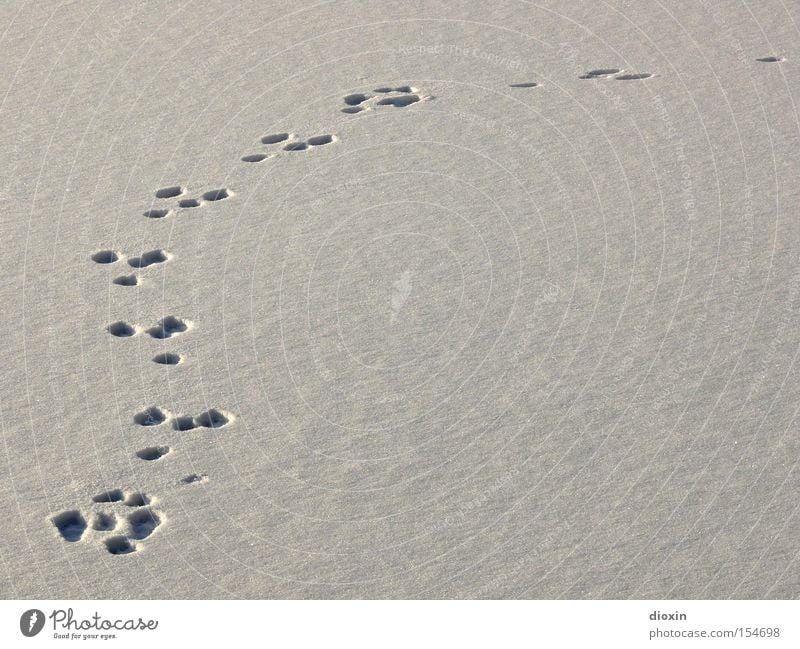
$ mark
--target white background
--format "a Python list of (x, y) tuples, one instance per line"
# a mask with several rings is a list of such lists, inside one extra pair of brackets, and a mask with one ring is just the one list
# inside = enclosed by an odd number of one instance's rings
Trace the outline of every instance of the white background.
[[(595, 647), (691, 646), (798, 647), (797, 603), (784, 601), (571, 601), (434, 601), (83, 601), (73, 602), (39, 601), (9, 601), (1, 603), (0, 647), (63, 646), (165, 647), (188, 646), (216, 646), (307, 647), (336, 646), (381, 648), (429, 646), (480, 647), (549, 647), (572, 646)], [(156, 631), (117, 631), (115, 640), (56, 640), (50, 618), (36, 638), (24, 638), (19, 630), (19, 616), (29, 608), (38, 608), (49, 616), (53, 608), (65, 609), (72, 607), (75, 619), (90, 618), (96, 610), (104, 619), (153, 618), (160, 622)], [(657, 626), (662, 629), (696, 629), (717, 630), (741, 627), (780, 627), (779, 638), (691, 639), (649, 640), (649, 631)], [(654, 610), (665, 612), (681, 611), (687, 614), (686, 622), (651, 622), (648, 615)]]

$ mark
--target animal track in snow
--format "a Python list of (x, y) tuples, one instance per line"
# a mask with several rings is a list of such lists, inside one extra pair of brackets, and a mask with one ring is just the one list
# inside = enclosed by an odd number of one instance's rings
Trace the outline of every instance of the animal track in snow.
[(137, 540), (143, 540), (149, 537), (161, 523), (161, 519), (157, 512), (149, 508), (140, 508), (128, 516), (127, 520), (130, 531), (130, 536)]
[(212, 408), (195, 417), (195, 422), (198, 426), (206, 428), (220, 428), (226, 426), (233, 420), (233, 416), (229, 413)]
[(96, 503), (104, 503), (119, 502), (123, 501), (124, 497), (123, 491), (120, 489), (113, 489), (108, 491), (100, 493), (92, 498), (92, 501)]
[(57, 515), (52, 519), (53, 523), (64, 540), (68, 542), (76, 542), (81, 539), (87, 527), (86, 520), (80, 512), (76, 510), (69, 510)]
[(301, 141), (297, 141), (295, 142), (291, 142), (286, 144), (283, 148), (284, 151), (300, 151), (308, 149), (308, 143)]
[(631, 74), (624, 74), (615, 76), (614, 78), (619, 81), (642, 80), (650, 78), (654, 76), (652, 73), (633, 73)]
[(256, 154), (246, 155), (241, 158), (242, 161), (252, 163), (256, 163), (261, 162), (267, 159), (274, 157), (274, 154), (271, 155), (260, 153)]
[[(335, 135), (329, 134), (324, 134), (312, 136), (305, 140), (299, 139), (295, 134), (287, 132), (268, 134), (260, 138), (261, 143), (268, 146), (281, 145), (281, 149), (286, 152), (291, 152), (306, 151), (318, 147), (333, 143), (338, 139)], [(243, 156), (240, 160), (250, 163), (257, 163), (275, 157), (277, 154), (256, 153)]]
[(152, 500), (148, 495), (140, 491), (132, 491), (127, 494), (124, 499), (124, 504), (129, 507), (141, 507), (150, 504)]
[(623, 70), (615, 68), (601, 68), (588, 71), (583, 75), (578, 78), (581, 79), (603, 79), (608, 78), (621, 73)]
[(106, 329), (112, 336), (122, 338), (135, 336), (138, 328), (123, 321), (117, 321), (107, 326)]
[(651, 73), (631, 73), (623, 74), (623, 69), (611, 68), (601, 68), (588, 71), (578, 79), (586, 80), (615, 79), (620, 81), (641, 80), (650, 78), (655, 75)]
[(311, 146), (321, 146), (332, 143), (336, 139), (334, 136), (327, 134), (309, 137), (307, 143)]
[(184, 187), (178, 186), (173, 186), (160, 189), (155, 192), (155, 197), (158, 199), (167, 199), (177, 197), (183, 195), (186, 191)]
[[(147, 334), (156, 339), (165, 339), (182, 334), (190, 330), (193, 325), (190, 321), (184, 320), (175, 316), (166, 316), (159, 321), (153, 326), (145, 330)], [(121, 338), (131, 337), (136, 335), (143, 329), (137, 325), (133, 325), (123, 321), (118, 321), (106, 326), (106, 331), (113, 336)], [(167, 361), (161, 364), (178, 364), (174, 362), (174, 355), (158, 356)], [(157, 357), (153, 359), (156, 362), (162, 362), (156, 360)]]
[(93, 261), (99, 264), (110, 264), (115, 263), (120, 260), (120, 254), (113, 250), (100, 250), (92, 255), (91, 258)]
[(278, 133), (266, 135), (261, 138), (261, 143), (268, 145), (275, 144), (286, 141), (293, 136), (287, 132), (281, 132), (283, 133)]
[(143, 253), (141, 256), (130, 258), (127, 263), (133, 268), (142, 269), (150, 266), (167, 262), (171, 259), (171, 255), (164, 250), (156, 249)]
[(153, 357), (153, 362), (163, 365), (177, 365), (181, 363), (183, 359), (179, 354), (168, 352), (163, 352)]
[[(112, 489), (94, 496), (91, 507), (117, 508), (116, 512), (92, 509), (87, 517), (79, 510), (69, 510), (53, 517), (52, 521), (62, 538), (70, 544), (104, 535), (100, 541), (108, 552), (115, 555), (135, 553), (164, 522), (163, 514), (155, 509), (151, 499), (141, 492), (126, 493), (119, 489)], [(210, 408), (197, 415), (174, 415), (159, 406), (150, 406), (133, 415), (134, 424), (142, 427), (155, 429), (166, 424), (179, 433), (202, 429), (216, 429), (226, 427), (234, 421), (234, 415), (216, 408)], [(184, 185), (173, 185), (154, 190), (154, 202), (142, 213), (149, 219), (158, 220), (167, 218), (184, 210), (196, 209), (206, 204), (224, 201), (235, 195), (229, 188), (221, 187), (192, 196)], [(329, 133), (314, 134), (303, 139), (289, 132), (267, 134), (260, 138), (261, 144), (274, 150), (242, 156), (242, 162), (258, 163), (278, 155), (311, 150), (337, 142), (337, 136)], [(403, 108), (430, 98), (419, 95), (417, 90), (409, 86), (375, 88), (374, 94), (356, 94), (345, 97), (345, 109), (363, 110), (382, 107)], [(106, 326), (107, 332), (116, 337), (131, 337), (144, 332), (153, 338), (163, 340), (189, 331), (194, 324), (169, 314), (147, 329), (121, 320)], [(129, 267), (143, 269), (170, 261), (172, 255), (165, 250), (155, 249), (126, 259)], [(173, 448), (159, 440), (134, 452), (135, 457), (145, 462), (158, 462), (171, 453)], [(107, 265), (116, 263), (125, 258), (114, 249), (97, 250), (91, 257), (95, 263)], [(174, 352), (162, 352), (152, 357), (153, 362), (162, 365), (178, 365), (184, 359)], [(138, 286), (140, 279), (136, 274), (115, 276), (112, 283), (122, 286)], [(181, 484), (188, 485), (207, 482), (207, 475), (192, 473), (180, 479)], [(121, 508), (133, 509), (128, 513), (119, 513)], [(520, 87), (532, 87), (537, 84), (520, 84)]]
[[(152, 499), (140, 491), (124, 493), (121, 489), (112, 489), (93, 496), (91, 507), (129, 508), (130, 513), (122, 515), (118, 512), (92, 509), (87, 517), (78, 509), (65, 511), (52, 517), (51, 521), (63, 540), (72, 543), (100, 537), (100, 544), (112, 555), (124, 555), (138, 551), (143, 541), (149, 538), (163, 523), (163, 514), (152, 507)], [(143, 214), (147, 219), (161, 220), (181, 211), (198, 208), (207, 203), (217, 203), (233, 197), (234, 193), (224, 186), (203, 192), (199, 197), (188, 196), (187, 188), (178, 184), (154, 190), (155, 202)], [(134, 423), (141, 427), (154, 428), (169, 422), (175, 431), (188, 431), (200, 428), (222, 428), (234, 419), (229, 413), (212, 408), (196, 416), (187, 415), (173, 416), (168, 411), (157, 406), (151, 406), (133, 416)], [(189, 331), (193, 323), (169, 314), (162, 318), (153, 326), (148, 329), (120, 320), (104, 327), (110, 335), (121, 338), (132, 337), (144, 331), (153, 338), (164, 340)], [(286, 150), (302, 150), (326, 145), (336, 141), (335, 136), (326, 134), (312, 136), (305, 142), (294, 142), (289, 132), (262, 137), (262, 144), (283, 146)], [(173, 256), (165, 250), (155, 249), (127, 259), (127, 264), (134, 269), (143, 269), (169, 261)], [(146, 462), (157, 462), (172, 452), (172, 448), (164, 444), (155, 444), (135, 451), (135, 457)], [(126, 257), (114, 249), (103, 249), (90, 254), (94, 263), (105, 265), (116, 264)], [(162, 365), (178, 365), (184, 360), (179, 354), (163, 351), (152, 358), (153, 362)], [(111, 283), (121, 286), (137, 286), (141, 279), (135, 274), (115, 276)], [(180, 480), (184, 484), (207, 481), (205, 475), (192, 474)], [(276, 154), (259, 153), (242, 159), (251, 162), (259, 162)], [(156, 201), (173, 201), (166, 205)]]
[[(164, 520), (164, 514), (153, 507), (154, 502), (151, 497), (138, 490), (125, 492), (121, 489), (113, 488), (94, 496), (86, 514), (78, 509), (68, 510), (52, 517), (52, 522), (62, 539), (69, 543), (94, 543), (106, 549), (110, 554), (119, 555), (134, 552), (140, 547), (137, 542), (151, 537)], [(106, 536), (111, 532), (117, 532), (113, 537)], [(91, 525), (87, 524), (87, 518), (91, 521)]]
[(104, 543), (109, 553), (116, 555), (122, 555), (131, 553), (137, 550), (136, 544), (131, 542), (126, 536), (116, 536), (111, 538), (106, 539)]
[(140, 280), (134, 273), (130, 275), (125, 275), (119, 276), (113, 279), (112, 283), (122, 286), (135, 286), (139, 284)]
[(227, 188), (221, 188), (206, 192), (202, 196), (203, 200), (213, 202), (224, 200), (229, 198), (233, 195)]
[(169, 209), (150, 209), (143, 212), (143, 216), (147, 218), (154, 219), (160, 219), (165, 218), (171, 215), (173, 211)]
[(404, 107), (420, 101), (420, 96), (413, 94), (408, 95), (394, 96), (381, 98), (377, 103), (378, 106), (387, 106)]
[(198, 474), (190, 474), (181, 479), (181, 483), (188, 485), (193, 484), (197, 484), (207, 482), (208, 479), (206, 475)]
[(191, 328), (192, 323), (171, 315), (163, 318), (154, 326), (146, 331), (152, 337), (158, 339), (166, 339), (186, 332)]
[[(127, 260), (128, 265), (136, 269), (144, 269), (151, 266), (164, 263), (172, 259), (172, 255), (164, 250), (157, 249), (149, 251), (137, 256), (132, 257)], [(95, 263), (103, 265), (112, 265), (126, 258), (119, 252), (112, 250), (101, 250), (92, 254), (91, 258)], [(127, 287), (140, 285), (141, 279), (135, 274), (130, 274), (126, 275), (119, 275), (112, 280), (113, 284)]]
[(372, 110), (376, 107), (390, 107), (403, 108), (419, 102), (431, 99), (431, 97), (419, 95), (419, 89), (409, 86), (390, 87), (386, 86), (373, 89), (374, 94), (360, 93), (347, 94), (343, 99), (345, 105), (340, 111), (347, 114), (354, 114), (362, 112)]
[(161, 425), (167, 420), (168, 416), (167, 412), (155, 406), (152, 406), (134, 416), (134, 421), (137, 425), (148, 427)]
[(104, 512), (99, 512), (94, 515), (92, 522), (92, 529), (99, 531), (110, 531), (116, 528), (117, 522), (116, 518), (113, 514), (109, 514)]
[(183, 186), (176, 185), (155, 190), (155, 199), (161, 201), (179, 199), (170, 206), (154, 205), (143, 213), (145, 217), (152, 219), (163, 219), (173, 215), (177, 211), (198, 208), (207, 203), (212, 203), (231, 198), (234, 194), (229, 188), (219, 188), (204, 192), (200, 198), (188, 196), (188, 189)]
[[(214, 408), (209, 409), (196, 416), (188, 415), (173, 415), (165, 409), (157, 406), (151, 406), (134, 415), (133, 419), (136, 424), (143, 427), (155, 427), (169, 422), (175, 431), (187, 431), (199, 428), (222, 428), (232, 422), (235, 417), (231, 413)], [(94, 502), (114, 502), (122, 499), (122, 493), (118, 491), (113, 493), (97, 495)], [(102, 497), (114, 498), (112, 500), (96, 500)]]
[(343, 99), (344, 103), (349, 106), (357, 106), (370, 99), (370, 96), (365, 94), (359, 93), (355, 93), (345, 96)]
[(136, 452), (136, 456), (140, 459), (147, 461), (155, 461), (159, 460), (170, 453), (171, 451), (170, 447), (166, 446), (151, 446), (141, 449)]
[(187, 431), (199, 428), (222, 428), (232, 422), (234, 418), (232, 414), (218, 409), (212, 408), (194, 417), (187, 415), (178, 416), (171, 419), (173, 430), (182, 431)]

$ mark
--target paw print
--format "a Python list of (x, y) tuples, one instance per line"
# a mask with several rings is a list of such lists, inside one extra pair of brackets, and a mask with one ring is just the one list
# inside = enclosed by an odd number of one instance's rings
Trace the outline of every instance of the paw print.
[[(207, 203), (213, 203), (231, 198), (234, 194), (229, 188), (219, 188), (206, 191), (198, 197), (189, 196), (187, 188), (178, 185), (161, 188), (155, 192), (155, 199), (160, 203), (142, 213), (146, 218), (155, 219), (163, 219), (183, 210), (197, 208)], [(172, 204), (164, 204), (160, 202), (173, 199)]]
[[(110, 249), (104, 249), (95, 252), (90, 256), (91, 260), (97, 264), (110, 266), (122, 262), (127, 262), (127, 265), (136, 270), (141, 270), (168, 262), (173, 258), (172, 254), (162, 249), (154, 249), (134, 256), (128, 257), (118, 251)], [(113, 284), (127, 287), (140, 285), (141, 281), (141, 277), (135, 274), (125, 274), (115, 277), (112, 281)]]
[[(234, 419), (234, 415), (225, 411), (214, 408), (209, 409), (196, 416), (188, 415), (173, 415), (165, 409), (155, 406), (151, 406), (133, 416), (134, 423), (143, 427), (157, 427), (168, 423), (174, 431), (184, 432), (199, 429), (217, 429), (229, 425)], [(155, 445), (140, 449), (135, 454), (137, 458), (149, 462), (154, 462), (160, 460), (172, 452), (171, 446), (163, 445)]]
[(163, 513), (155, 508), (156, 500), (141, 491), (125, 491), (115, 488), (96, 495), (91, 499), (91, 503), (83, 510), (76, 509), (68, 510), (53, 516), (51, 520), (61, 538), (68, 543), (89, 543), (104, 547), (111, 555), (128, 554), (139, 550), (142, 546), (141, 542), (150, 537), (163, 523), (165, 518)]
[(422, 96), (416, 88), (408, 86), (391, 87), (385, 86), (374, 89), (372, 94), (360, 93), (349, 94), (343, 98), (345, 106), (340, 111), (347, 114), (354, 114), (383, 107), (404, 108), (418, 102), (432, 99), (427, 96)]
[[(164, 340), (187, 332), (194, 326), (191, 321), (170, 315), (159, 320), (154, 326), (147, 328), (122, 321), (117, 321), (106, 326), (106, 331), (111, 335), (118, 338), (128, 338), (144, 333), (155, 339)], [(153, 361), (163, 364), (176, 364), (181, 361), (169, 356), (160, 356)]]
[(233, 414), (216, 408), (211, 408), (196, 416), (188, 415), (174, 415), (165, 409), (156, 406), (152, 406), (134, 415), (134, 422), (142, 427), (159, 426), (168, 422), (175, 431), (187, 431), (199, 428), (221, 428), (230, 424), (235, 418)]
[(241, 158), (242, 162), (257, 163), (273, 158), (278, 155), (277, 148), (285, 152), (293, 152), (306, 151), (326, 145), (330, 144), (338, 140), (337, 136), (330, 134), (324, 134), (312, 136), (304, 140), (300, 138), (295, 134), (286, 132), (280, 132), (263, 136), (260, 140), (261, 144), (270, 147), (271, 153), (259, 153), (246, 155)]

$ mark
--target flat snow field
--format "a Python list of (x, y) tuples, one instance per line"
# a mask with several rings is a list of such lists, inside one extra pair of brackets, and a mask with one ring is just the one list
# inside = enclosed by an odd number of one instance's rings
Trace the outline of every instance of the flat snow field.
[(0, 595), (4, 598), (796, 598), (800, 596), (800, 182), (800, 4), (781, 1), (451, 1), (42, 2), (15, 1), (0, 5), (0, 320)]

